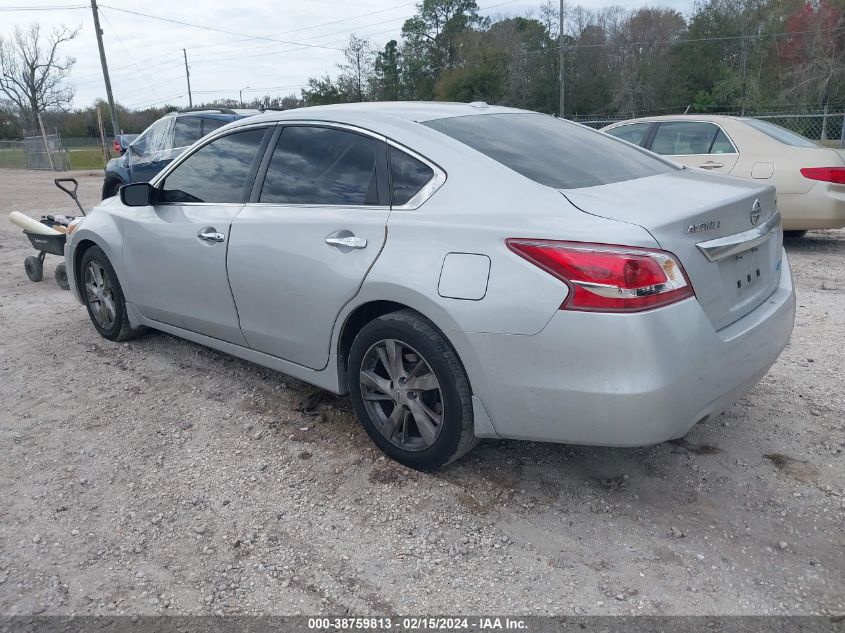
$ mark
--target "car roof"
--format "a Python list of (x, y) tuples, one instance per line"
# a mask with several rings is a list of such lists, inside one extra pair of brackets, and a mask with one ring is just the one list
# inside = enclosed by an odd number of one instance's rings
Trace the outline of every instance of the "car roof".
[(395, 121), (423, 122), (437, 119), (477, 115), (512, 113), (525, 113), (538, 114), (529, 111), (499, 106), (492, 106), (482, 102), (466, 103), (432, 102), (366, 102), (307, 107), (289, 110), (268, 112), (258, 116), (250, 118), (249, 123), (267, 122), (300, 119), (324, 120), (353, 125), (363, 125), (377, 119), (391, 118)]
[(262, 114), (261, 110), (251, 109), (230, 109), (222, 108), (220, 109), (190, 110), (178, 111), (170, 113), (164, 116), (173, 116), (177, 117), (191, 116), (229, 121)]
[(748, 118), (743, 116), (729, 115), (695, 114), (678, 114), (674, 115), (665, 115), (645, 117), (641, 117), (613, 122), (606, 127), (635, 123), (684, 120), (691, 121), (705, 121), (717, 123), (724, 120), (742, 121)]

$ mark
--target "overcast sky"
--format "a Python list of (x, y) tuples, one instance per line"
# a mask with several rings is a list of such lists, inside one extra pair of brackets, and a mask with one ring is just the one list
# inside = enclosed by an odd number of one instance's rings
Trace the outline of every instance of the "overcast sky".
[[(336, 64), (342, 60), (341, 50), (352, 33), (369, 38), (378, 49), (391, 38), (398, 38), (403, 21), (415, 13), (415, 3), (393, 0), (185, 0), (98, 0), (115, 101), (134, 109), (167, 102), (186, 107), (188, 102), (182, 48), (187, 49), (195, 104), (219, 98), (238, 98), (238, 89), (244, 89), (244, 98), (270, 94), (274, 96), (298, 93), (310, 76), (336, 73)], [(47, 27), (63, 25), (82, 28), (76, 39), (64, 46), (63, 52), (78, 59), (69, 79), (76, 89), (75, 106), (85, 106), (105, 95), (90, 7), (85, 0), (0, 0), (0, 33), (8, 35), (16, 25), (26, 25), (36, 21)], [(536, 14), (544, 0), (477, 0), (483, 15), (491, 17)], [(691, 9), (692, 0), (585, 0), (579, 3), (591, 9), (616, 4), (632, 9), (644, 4), (671, 7), (685, 13)], [(127, 13), (132, 11), (238, 34), (234, 35)], [(59, 7), (63, 9), (39, 10), (35, 7)]]

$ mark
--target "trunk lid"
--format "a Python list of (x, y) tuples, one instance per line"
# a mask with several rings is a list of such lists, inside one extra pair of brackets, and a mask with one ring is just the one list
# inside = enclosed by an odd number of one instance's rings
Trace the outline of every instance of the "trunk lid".
[(570, 202), (586, 213), (637, 225), (649, 231), (661, 247), (678, 257), (685, 269), (701, 306), (716, 330), (720, 329), (743, 317), (761, 304), (778, 286), (781, 266), (782, 238), (774, 188), (736, 178), (686, 169), (666, 174), (582, 189), (560, 191)]

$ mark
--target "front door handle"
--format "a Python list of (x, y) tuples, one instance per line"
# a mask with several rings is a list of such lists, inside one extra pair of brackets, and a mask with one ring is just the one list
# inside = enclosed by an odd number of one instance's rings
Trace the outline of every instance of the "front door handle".
[(200, 240), (211, 243), (219, 243), (225, 241), (225, 236), (223, 233), (217, 232), (212, 229), (205, 229), (200, 231), (197, 236)]
[(352, 235), (354, 236), (336, 237), (329, 236), (325, 239), (325, 243), (331, 246), (339, 247), (343, 247), (355, 249), (364, 249), (367, 245), (367, 238), (359, 237)]
[(711, 161), (709, 161), (699, 166), (701, 167), (699, 168), (706, 169), (716, 169), (724, 167), (724, 164)]

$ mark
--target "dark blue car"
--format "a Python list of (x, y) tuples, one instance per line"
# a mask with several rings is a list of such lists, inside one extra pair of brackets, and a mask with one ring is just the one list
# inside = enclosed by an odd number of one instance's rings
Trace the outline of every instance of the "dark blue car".
[(257, 110), (214, 109), (210, 110), (176, 112), (166, 115), (151, 125), (129, 145), (123, 156), (110, 160), (105, 167), (105, 176), (102, 194), (103, 199), (117, 195), (119, 188), (125, 184), (141, 182), (147, 182), (170, 162), (196, 141), (216, 129), (233, 121), (257, 114)]

